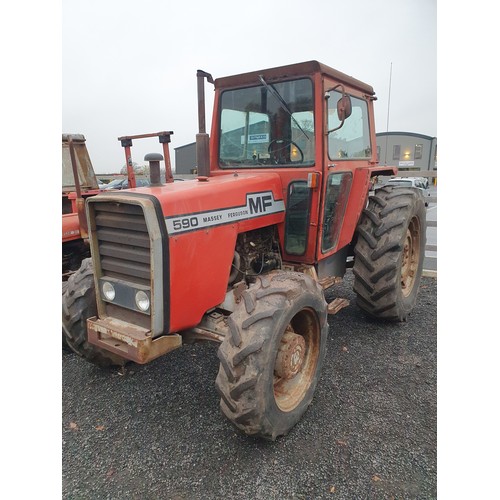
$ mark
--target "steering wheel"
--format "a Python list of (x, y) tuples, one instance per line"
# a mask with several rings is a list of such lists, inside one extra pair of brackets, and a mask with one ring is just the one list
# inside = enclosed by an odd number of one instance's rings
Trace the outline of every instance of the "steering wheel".
[[(284, 154), (287, 148), (292, 145), (297, 149), (301, 156), (299, 161), (302, 163), (304, 159), (304, 155), (302, 151), (298, 145), (293, 141), (286, 139), (273, 139), (269, 144), (268, 148), (268, 152), (272, 157), (275, 164), (286, 163), (288, 162)], [(271, 151), (274, 144), (279, 146), (272, 151)]]

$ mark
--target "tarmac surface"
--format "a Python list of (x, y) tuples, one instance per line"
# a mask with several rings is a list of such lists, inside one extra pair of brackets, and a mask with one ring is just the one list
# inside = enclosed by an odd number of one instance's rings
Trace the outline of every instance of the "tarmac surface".
[(133, 365), (123, 374), (115, 370), (100, 370), (74, 354), (65, 352), (62, 361), (62, 491), (64, 499), (428, 499), (437, 498), (436, 419), (437, 279), (423, 277), (417, 305), (407, 323), (394, 324), (375, 322), (367, 318), (356, 305), (352, 287), (353, 275), (349, 270), (343, 283), (327, 290), (327, 301), (341, 296), (350, 300), (350, 305), (328, 320), (330, 325), (326, 359), (313, 402), (301, 420), (288, 435), (273, 442), (260, 441), (239, 433), (221, 413), (214, 383), (219, 365), (215, 344), (203, 343), (187, 345), (144, 366)]

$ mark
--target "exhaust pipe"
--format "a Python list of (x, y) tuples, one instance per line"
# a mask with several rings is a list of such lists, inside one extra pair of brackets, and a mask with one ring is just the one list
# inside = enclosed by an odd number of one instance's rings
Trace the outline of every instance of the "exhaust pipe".
[(196, 136), (196, 154), (198, 178), (210, 176), (210, 163), (209, 140), (209, 136), (206, 132), (205, 113), (205, 103), (204, 78), (206, 78), (208, 82), (214, 84), (212, 76), (208, 73), (198, 69), (197, 74), (198, 111), (199, 132)]
[(150, 168), (150, 186), (161, 186), (160, 161), (163, 161), (164, 159), (162, 155), (158, 153), (149, 153), (145, 155), (144, 160), (149, 162)]

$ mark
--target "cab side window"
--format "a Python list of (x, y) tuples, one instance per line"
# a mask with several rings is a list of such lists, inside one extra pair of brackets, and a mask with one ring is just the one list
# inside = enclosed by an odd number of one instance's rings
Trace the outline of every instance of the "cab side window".
[(285, 228), (285, 252), (291, 255), (302, 255), (306, 252), (309, 222), (311, 198), (311, 190), (307, 186), (307, 181), (295, 181), (290, 183), (288, 189), (288, 193)]
[(328, 155), (331, 160), (356, 159), (371, 158), (371, 146), (369, 129), (368, 110), (367, 102), (361, 99), (351, 96), (352, 112), (350, 116), (346, 118), (342, 127), (337, 130), (333, 130), (334, 129), (340, 125), (341, 121), (337, 115), (337, 103), (342, 96), (341, 92), (331, 91), (328, 101), (328, 130), (332, 130), (328, 135)]
[(322, 241), (322, 252), (325, 253), (335, 247), (337, 243), (344, 214), (346, 207), (351, 186), (352, 178), (351, 172), (340, 172), (330, 174), (327, 181), (323, 222)]

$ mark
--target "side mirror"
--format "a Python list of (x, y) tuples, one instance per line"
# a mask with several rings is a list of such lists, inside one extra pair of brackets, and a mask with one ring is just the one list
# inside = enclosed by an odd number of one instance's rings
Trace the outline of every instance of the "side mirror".
[(350, 97), (347, 95), (342, 95), (344, 96), (340, 98), (337, 103), (337, 113), (338, 119), (342, 122), (350, 116), (352, 112), (352, 105)]

